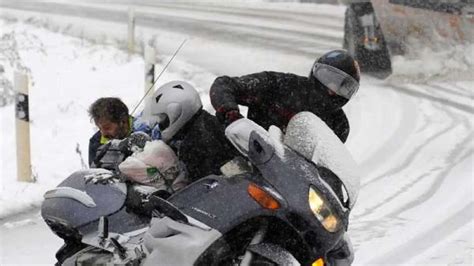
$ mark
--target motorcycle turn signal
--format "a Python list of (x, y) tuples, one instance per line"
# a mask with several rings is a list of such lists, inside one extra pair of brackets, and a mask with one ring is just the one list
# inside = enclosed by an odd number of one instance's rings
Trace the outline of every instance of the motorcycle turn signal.
[(276, 200), (267, 192), (253, 183), (250, 183), (247, 190), (250, 196), (258, 203), (263, 207), (267, 209), (275, 210), (280, 208), (280, 203)]

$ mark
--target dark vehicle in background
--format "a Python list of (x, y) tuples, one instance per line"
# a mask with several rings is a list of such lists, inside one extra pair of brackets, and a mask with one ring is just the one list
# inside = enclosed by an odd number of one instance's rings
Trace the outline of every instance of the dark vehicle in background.
[(383, 72), (389, 75), (392, 69), (391, 62), (391, 56), (415, 51), (420, 48), (429, 47), (434, 50), (457, 44), (474, 43), (474, 0), (349, 0), (339, 0), (348, 6), (345, 15), (344, 38), (343, 47), (349, 51), (358, 61), (363, 72)]

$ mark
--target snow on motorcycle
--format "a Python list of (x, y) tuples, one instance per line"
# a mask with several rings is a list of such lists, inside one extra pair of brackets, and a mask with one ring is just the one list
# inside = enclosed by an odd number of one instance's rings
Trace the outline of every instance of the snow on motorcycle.
[(57, 253), (58, 263), (65, 265), (105, 264), (148, 265), (327, 265), (334, 264), (327, 255), (344, 241), (350, 211), (357, 197), (359, 182), (355, 163), (344, 146), (324, 122), (310, 112), (303, 112), (296, 115), (290, 122), (284, 135), (277, 127), (271, 127), (268, 132), (248, 119), (239, 119), (226, 128), (226, 135), (230, 141), (242, 154), (222, 167), (223, 176), (212, 175), (202, 178), (166, 198), (157, 196), (156, 190), (148, 186), (134, 185), (114, 177), (106, 179), (111, 182), (86, 182), (90, 179), (111, 172), (103, 169), (91, 169), (74, 173), (54, 189), (46, 193), (41, 215), (55, 234), (64, 239), (65, 244)]

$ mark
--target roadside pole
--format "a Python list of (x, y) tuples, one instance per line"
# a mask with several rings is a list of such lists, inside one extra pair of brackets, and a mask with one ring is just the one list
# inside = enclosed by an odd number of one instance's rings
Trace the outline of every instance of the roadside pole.
[[(155, 48), (149, 45), (145, 45), (144, 48), (144, 63), (145, 67), (144, 72), (145, 72), (144, 89), (145, 101), (146, 105), (150, 103), (149, 102), (153, 94), (153, 89), (150, 90), (154, 83), (155, 77), (155, 73), (156, 55)], [(142, 114), (147, 118), (149, 114), (146, 113)]]
[(16, 106), (15, 110), (16, 120), (16, 137), (17, 159), (17, 180), (24, 182), (35, 182), (32, 176), (31, 167), (30, 144), (30, 130), (29, 99), (29, 80), (27, 75), (16, 71), (14, 79), (15, 83), (14, 83), (16, 94), (15, 100)]
[(144, 93), (146, 94), (153, 84), (154, 82), (155, 77), (155, 73), (156, 55), (154, 47), (153, 47), (149, 45), (145, 45), (144, 50), (145, 71), (145, 82)]

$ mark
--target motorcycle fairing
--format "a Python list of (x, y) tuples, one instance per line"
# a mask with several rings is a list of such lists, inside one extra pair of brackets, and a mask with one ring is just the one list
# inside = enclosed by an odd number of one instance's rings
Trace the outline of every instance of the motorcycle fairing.
[[(167, 217), (162, 218), (153, 218), (151, 222), (151, 226), (144, 236), (144, 245), (148, 252), (147, 259), (144, 265), (192, 265), (198, 258), (211, 244), (223, 235), (216, 230), (211, 228), (203, 229), (202, 226), (196, 226), (179, 222)], [(187, 254), (183, 255), (183, 250)]]
[[(210, 176), (199, 180), (170, 197), (168, 201), (174, 205), (187, 215), (221, 232), (225, 232), (237, 225), (243, 222), (250, 217), (262, 213), (261, 206), (248, 196), (247, 188), (250, 181), (244, 175), (229, 178), (222, 176)], [(229, 199), (235, 199), (230, 202)]]
[(41, 213), (44, 219), (61, 221), (73, 228), (77, 228), (93, 221), (97, 220), (102, 216), (106, 216), (116, 212), (124, 205), (126, 197), (126, 191), (125, 184), (121, 183), (110, 185), (106, 185), (90, 183), (86, 183), (84, 176), (92, 174), (101, 169), (89, 169), (91, 170), (79, 171), (74, 173), (62, 182), (58, 187), (68, 187), (84, 193), (94, 200), (96, 207), (88, 207), (81, 202), (69, 197), (56, 197), (46, 198), (42, 206)]
[(342, 182), (348, 197), (346, 206), (351, 209), (354, 205), (357, 199), (360, 183), (360, 178), (357, 164), (352, 157), (350, 153), (344, 145), (329, 127), (318, 117), (310, 112), (300, 112), (291, 119), (288, 125), (286, 133), (284, 137), (284, 144), (318, 165), (326, 167), (335, 173)]
[[(342, 228), (347, 227), (346, 220), (349, 213), (341, 204), (340, 200), (334, 192), (333, 188), (329, 187), (320, 176), (317, 167), (313, 162), (302, 159), (296, 152), (286, 146), (283, 155), (273, 156), (265, 164), (257, 165), (256, 166), (264, 179), (278, 189), (278, 193), (286, 200), (288, 206), (291, 206), (291, 216), (301, 220), (305, 226), (298, 228), (298, 231), (303, 233), (303, 238), (307, 241), (318, 241), (310, 246), (317, 247), (321, 247), (325, 250), (329, 250), (331, 246), (335, 245), (341, 236), (344, 230)], [(338, 232), (332, 233), (325, 230), (311, 211), (308, 201), (308, 193), (311, 186), (326, 195), (328, 200), (339, 218), (342, 225)], [(268, 140), (262, 137), (260, 133), (252, 132), (250, 136), (250, 143), (259, 143), (258, 145), (250, 144), (249, 159), (254, 160), (258, 156), (260, 147), (267, 146), (262, 143)], [(282, 220), (287, 221), (290, 214), (282, 210)], [(288, 224), (295, 224), (293, 221)], [(260, 152), (265, 156), (265, 152)], [(316, 234), (317, 238), (312, 237)], [(318, 253), (318, 250), (313, 251)]]
[[(219, 231), (224, 235), (235, 228), (237, 228), (249, 220), (258, 217), (275, 217), (288, 227), (292, 227), (293, 222), (289, 221), (288, 217), (296, 218), (303, 226), (291, 229), (299, 233), (301, 241), (318, 241), (312, 245), (323, 250), (329, 250), (340, 238), (344, 230), (334, 233), (327, 232), (317, 220), (310, 208), (308, 202), (308, 191), (310, 186), (315, 186), (326, 195), (332, 195), (331, 189), (325, 185), (319, 176), (316, 166), (310, 161), (304, 159), (299, 155), (287, 147), (277, 151), (270, 143), (271, 139), (263, 137), (257, 132), (251, 132), (248, 140), (250, 144), (247, 153), (249, 160), (253, 162), (260, 172), (248, 173), (233, 177), (213, 176), (199, 180), (169, 198), (172, 203), (186, 214)], [(281, 208), (277, 210), (270, 210), (263, 208), (248, 195), (247, 188), (250, 183), (256, 184), (273, 195), (281, 204)], [(332, 206), (340, 206), (337, 212), (343, 222), (348, 213), (343, 213), (339, 200), (335, 197), (329, 197)], [(312, 250), (316, 254), (321, 250)]]
[[(250, 159), (256, 165), (262, 164), (269, 160), (273, 154), (276, 154), (285, 161), (285, 146), (289, 147), (317, 165), (320, 165), (332, 170), (343, 183), (343, 190), (347, 195), (347, 199), (345, 202), (348, 208), (352, 208), (357, 198), (360, 183), (357, 165), (344, 145), (322, 120), (312, 113), (308, 112), (300, 112), (291, 119), (289, 123), (283, 139), (274, 136), (251, 120), (243, 118), (234, 122), (226, 128), (225, 134), (230, 141), (242, 154)], [(265, 156), (261, 154), (252, 159), (250, 153), (250, 146), (254, 143), (249, 139), (252, 133), (260, 135), (263, 140), (261, 145), (272, 146), (274, 149), (268, 148), (263, 149)], [(255, 150), (261, 150), (257, 146)]]
[[(306, 226), (298, 228), (302, 238), (311, 243), (309, 246), (318, 247), (323, 250), (328, 250), (338, 242), (343, 233), (343, 228), (347, 227), (347, 218), (349, 214), (348, 210), (342, 204), (342, 199), (338, 197), (335, 191), (340, 189), (329, 186), (321, 177), (315, 163), (311, 157), (306, 157), (306, 160), (302, 159), (301, 155), (305, 155), (294, 150), (287, 145), (283, 145), (277, 138), (272, 138), (269, 133), (259, 130), (250, 130), (254, 125), (251, 123), (246, 126), (239, 125), (240, 131), (233, 132), (232, 127), (225, 130), (228, 136), (236, 136), (243, 135), (248, 137), (239, 137), (248, 141), (248, 147), (245, 153), (261, 174), (260, 178), (273, 186), (291, 208), (291, 216), (303, 221)], [(325, 230), (316, 218), (309, 207), (308, 196), (310, 186), (315, 188), (325, 195), (339, 217), (342, 224), (338, 232), (332, 233)], [(280, 210), (278, 215), (283, 221), (287, 221), (285, 210)], [(317, 248), (312, 251), (316, 254), (321, 251)], [(314, 149), (312, 149), (310, 154), (314, 154)], [(319, 132), (306, 132), (314, 134)], [(298, 135), (300, 138), (305, 136)], [(287, 224), (293, 224), (292, 221)]]

